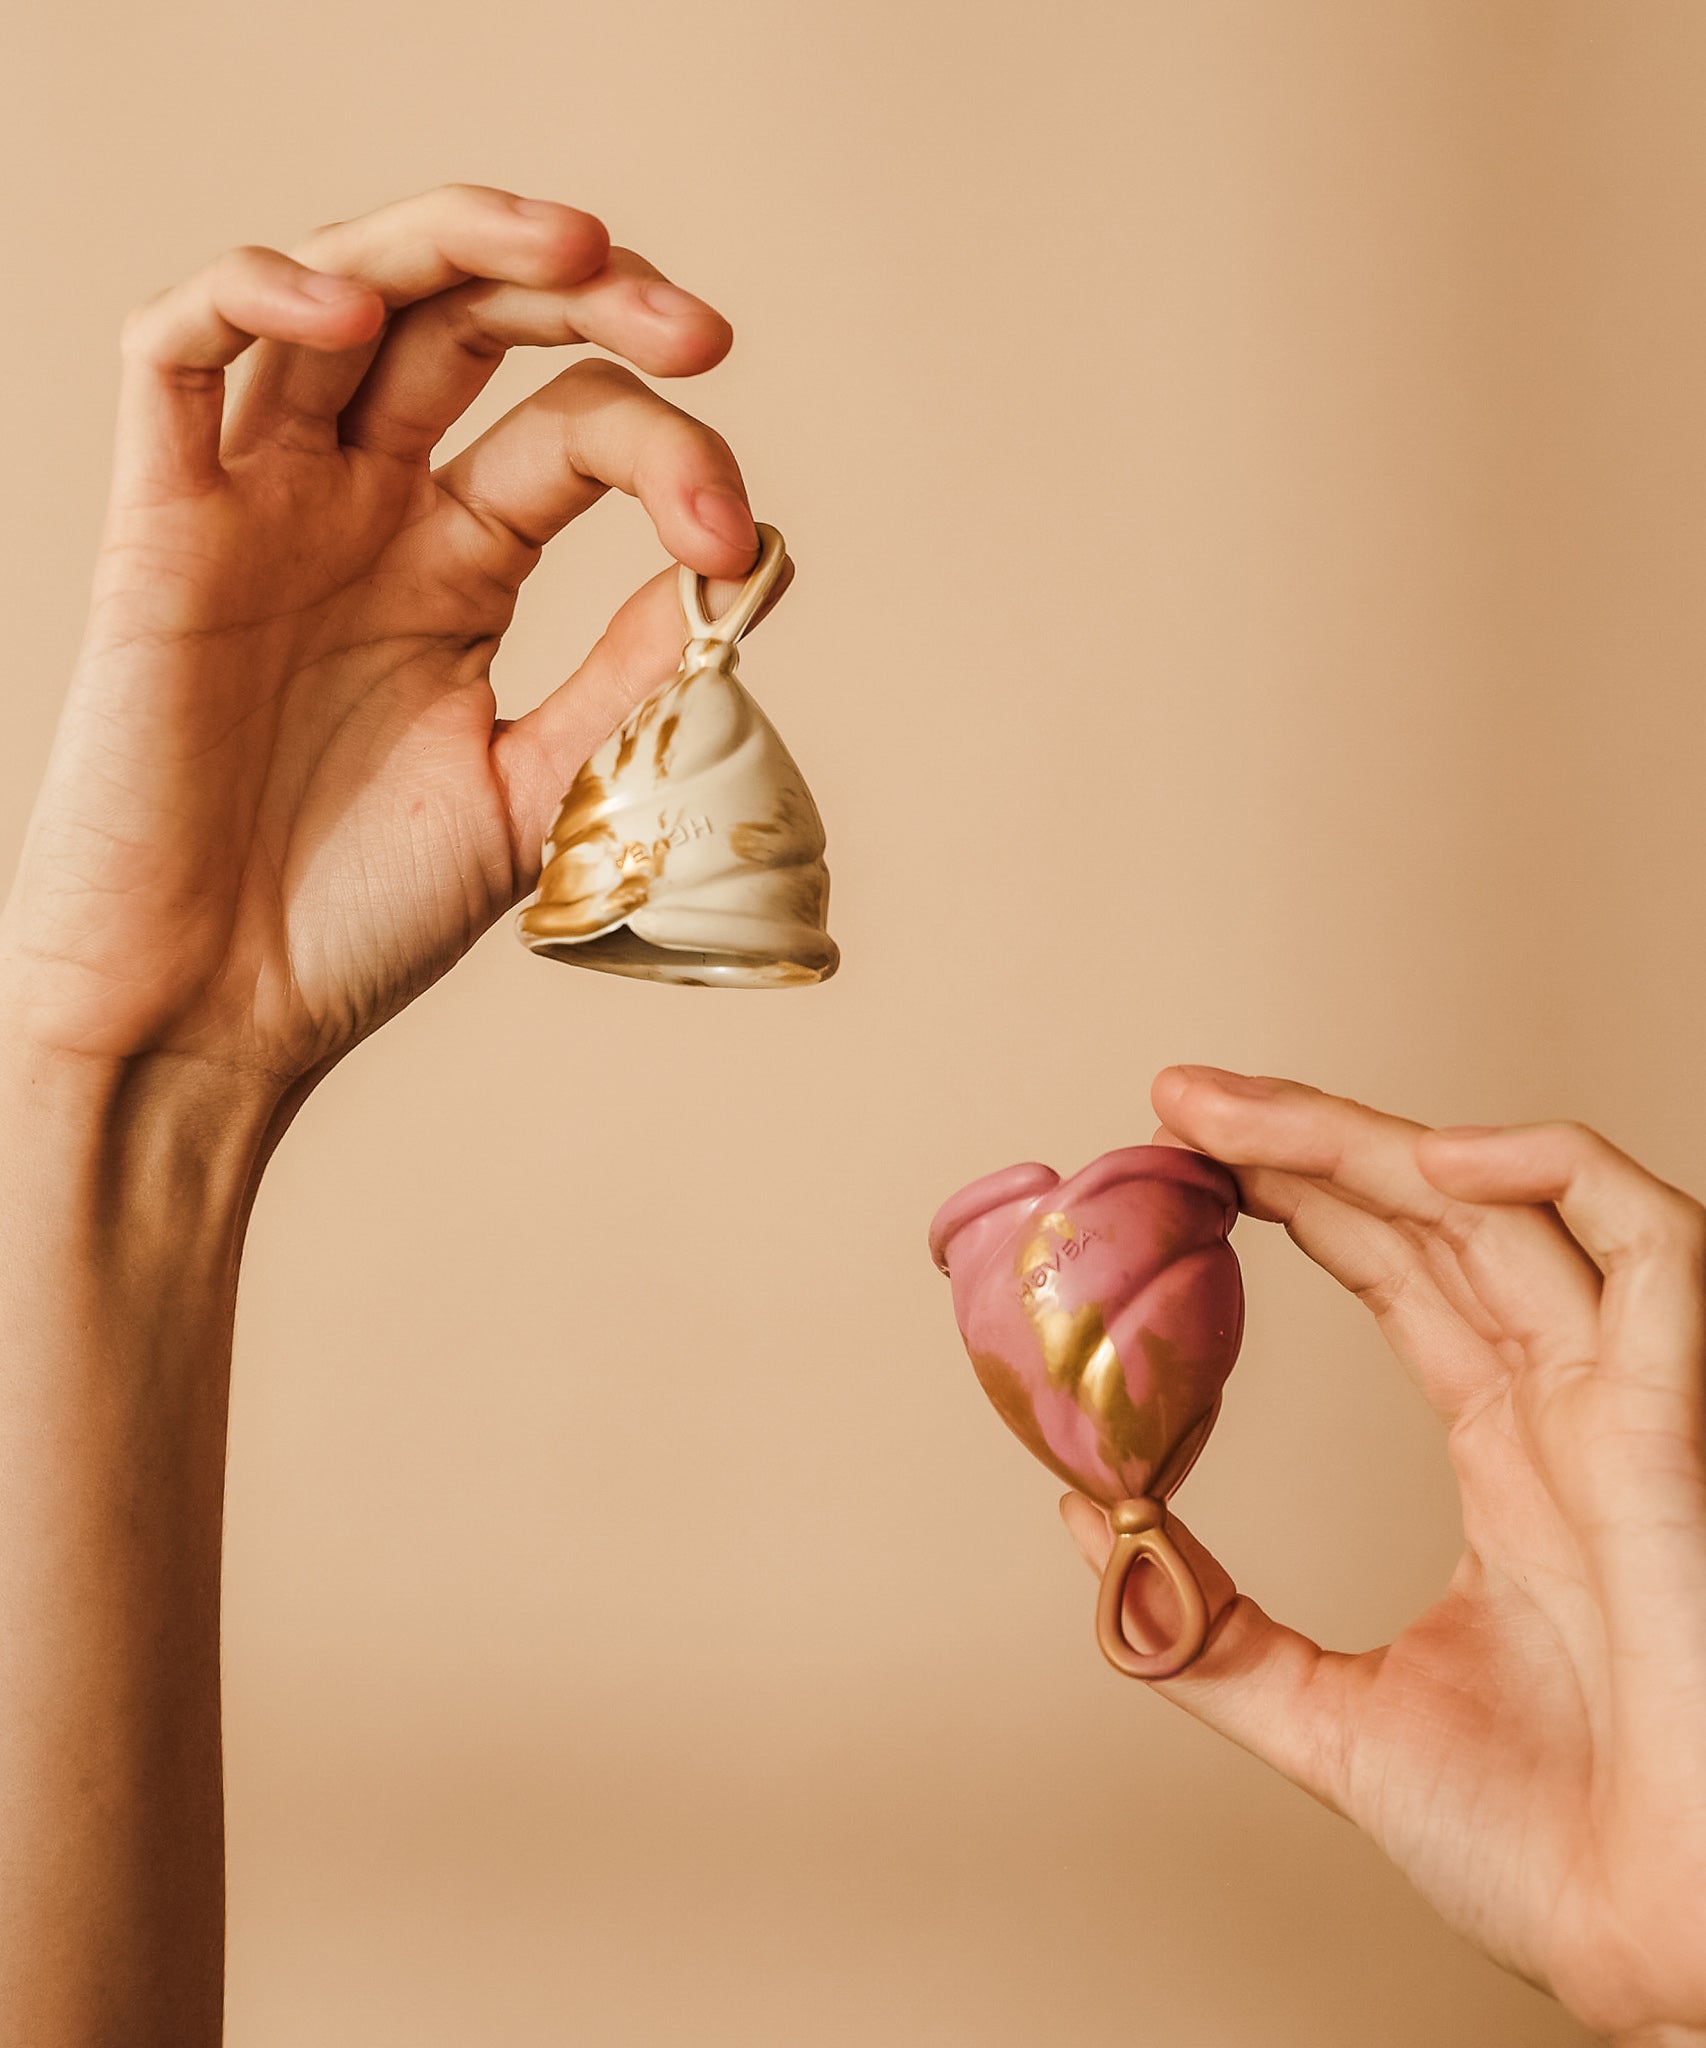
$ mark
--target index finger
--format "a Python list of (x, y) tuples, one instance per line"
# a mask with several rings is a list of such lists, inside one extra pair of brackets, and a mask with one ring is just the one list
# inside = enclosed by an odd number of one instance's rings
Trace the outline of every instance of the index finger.
[(1184, 1065), (1164, 1069), (1152, 1086), (1152, 1103), (1164, 1123), (1181, 1137), (1231, 1167), (1266, 1167), (1320, 1181), (1374, 1214), (1438, 1229), (1447, 1226), (1453, 1203), (1421, 1173), (1415, 1159), (1415, 1143), (1427, 1127), (1293, 1081), (1238, 1074), (1207, 1066)]

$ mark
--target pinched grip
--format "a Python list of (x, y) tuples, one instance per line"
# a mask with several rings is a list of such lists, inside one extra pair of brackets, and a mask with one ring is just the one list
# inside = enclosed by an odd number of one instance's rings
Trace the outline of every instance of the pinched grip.
[(684, 563), (677, 574), (680, 602), (692, 640), (732, 647), (744, 634), (778, 582), (786, 560), (786, 543), (776, 527), (760, 522), (755, 526), (760, 542), (759, 555), (729, 607), (715, 618), (708, 616), (704, 606), (705, 580)]
[[(1052, 1473), (1108, 1513), (1114, 1540), (1098, 1598), (1097, 1635), (1104, 1656), (1123, 1674), (1147, 1681), (1177, 1676), (1200, 1654), (1209, 1629), (1203, 1588), (1169, 1533), (1163, 1504), (1185, 1477), (1211, 1431), (1242, 1337), (1244, 1293), (1228, 1234), (1239, 1209), (1239, 1188), (1227, 1168), (1174, 1146), (1147, 1146), (1111, 1150), (1068, 1179), (1033, 1161), (982, 1177), (945, 1202), (930, 1227), (930, 1253), (952, 1284), (956, 1320), (979, 1380), (1003, 1420)], [(1140, 1560), (1155, 1566), (1173, 1588), (1179, 1611), (1160, 1645), (1134, 1643), (1125, 1633), (1125, 1593)]]
[(523, 942), (543, 956), (609, 973), (685, 986), (782, 987), (814, 984), (834, 973), (839, 955), (827, 929), (828, 876), (822, 823), (803, 777), (771, 723), (741, 685), (736, 644), (778, 588), (787, 566), (785, 543), (775, 527), (759, 524), (759, 556), (724, 612), (710, 616), (704, 580), (684, 564), (678, 575), (687, 638), (679, 668), (578, 769), (543, 848), (539, 896), (517, 920)]
[[(1115, 1540), (1101, 1579), (1096, 1621), (1099, 1646), (1109, 1662), (1124, 1675), (1150, 1681), (1174, 1677), (1187, 1668), (1202, 1651), (1208, 1628), (1207, 1604), (1197, 1578), (1167, 1533), (1165, 1508), (1150, 1497), (1121, 1500), (1108, 1513)], [(1124, 1597), (1131, 1574), (1144, 1559), (1154, 1564), (1168, 1578), (1180, 1605), (1180, 1616), (1171, 1641), (1158, 1649), (1140, 1652), (1127, 1637), (1124, 1624)]]

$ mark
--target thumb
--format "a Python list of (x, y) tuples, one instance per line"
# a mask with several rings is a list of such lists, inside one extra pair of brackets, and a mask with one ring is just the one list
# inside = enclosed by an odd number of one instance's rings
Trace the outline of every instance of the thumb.
[[(1276, 1770), (1336, 1813), (1346, 1814), (1355, 1684), (1363, 1659), (1325, 1651), (1309, 1638), (1272, 1620), (1250, 1597), (1238, 1593), (1222, 1565), (1171, 1515), (1166, 1530), (1202, 1586), (1211, 1619), (1204, 1649), (1186, 1672), (1150, 1687)], [(1103, 1510), (1083, 1495), (1068, 1492), (1060, 1503), (1061, 1518), (1085, 1560), (1100, 1573), (1114, 1542)], [(1158, 1609), (1170, 1593), (1158, 1587), (1159, 1573), (1134, 1572), (1126, 1590), (1126, 1620), (1134, 1641), (1166, 1636), (1169, 1619)]]

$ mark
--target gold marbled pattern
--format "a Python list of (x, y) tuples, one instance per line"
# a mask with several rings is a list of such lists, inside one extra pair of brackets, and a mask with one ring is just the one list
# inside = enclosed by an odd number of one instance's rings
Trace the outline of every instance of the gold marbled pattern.
[(720, 620), (707, 622), (684, 580), (684, 610), (697, 626), (678, 670), (585, 764), (567, 794), (546, 845), (539, 897), (518, 919), (523, 942), (551, 957), (612, 972), (699, 985), (784, 986), (823, 980), (836, 969), (839, 954), (826, 929), (829, 882), (822, 822), (801, 773), (770, 723), (739, 682), (736, 644), (762, 580), (780, 572), (781, 537), (763, 526), (764, 551), (745, 592)]
[(1069, 1393), (1095, 1429), (1100, 1455), (1112, 1472), (1136, 1458), (1152, 1464), (1161, 1456), (1161, 1418), (1153, 1404), (1141, 1406), (1132, 1400), (1125, 1368), (1105, 1325), (1102, 1305), (1091, 1301), (1069, 1310), (1059, 1298), (1060, 1248), (1077, 1242), (1077, 1228), (1063, 1213), (1053, 1211), (1039, 1220), (1036, 1237), (1021, 1241), (1015, 1264), (1025, 1311), (1037, 1333), (1051, 1386)]

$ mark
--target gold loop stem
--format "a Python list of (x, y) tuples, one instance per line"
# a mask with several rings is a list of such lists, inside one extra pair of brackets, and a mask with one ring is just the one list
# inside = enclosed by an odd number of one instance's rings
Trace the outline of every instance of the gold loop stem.
[(731, 605), (714, 620), (706, 616), (704, 579), (685, 564), (680, 566), (678, 581), (682, 608), (691, 638), (733, 645), (747, 629), (775, 585), (786, 559), (786, 544), (780, 532), (772, 526), (759, 522), (756, 529), (761, 543), (758, 559)]
[[(1098, 1644), (1110, 1664), (1125, 1676), (1151, 1681), (1177, 1676), (1200, 1655), (1208, 1629), (1207, 1603), (1194, 1573), (1165, 1531), (1165, 1509), (1156, 1500), (1140, 1499), (1119, 1502), (1109, 1516), (1116, 1535), (1100, 1584), (1096, 1621)], [(1125, 1591), (1132, 1572), (1146, 1558), (1166, 1576), (1180, 1604), (1180, 1616), (1171, 1642), (1152, 1650), (1139, 1650), (1128, 1640), (1124, 1624)]]

